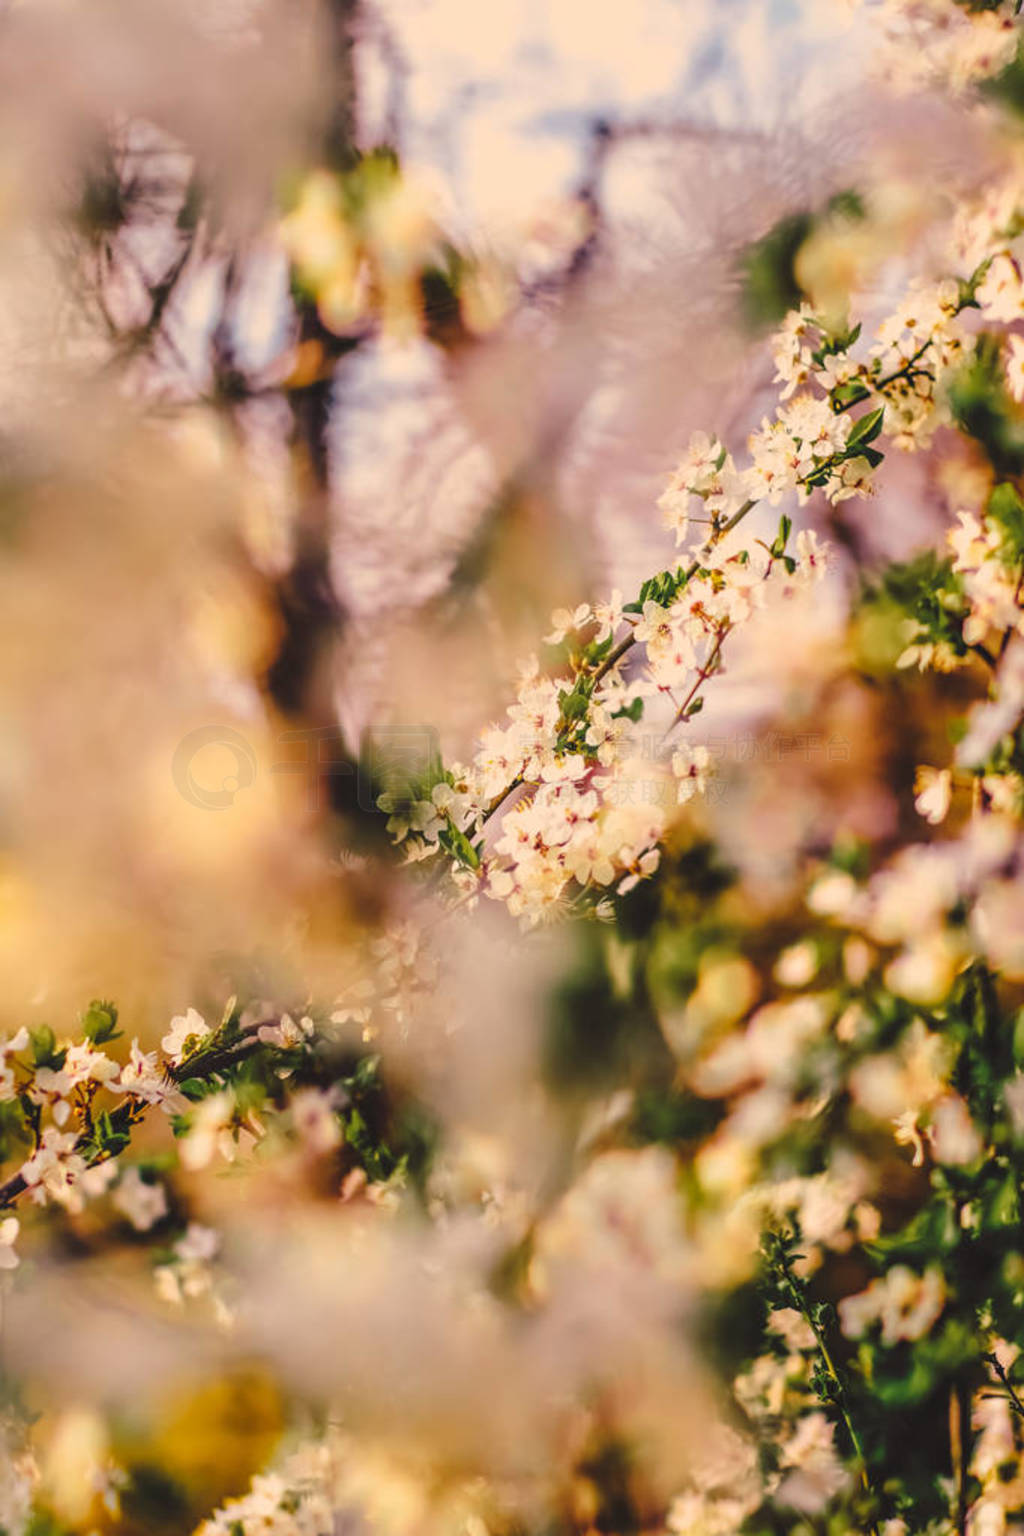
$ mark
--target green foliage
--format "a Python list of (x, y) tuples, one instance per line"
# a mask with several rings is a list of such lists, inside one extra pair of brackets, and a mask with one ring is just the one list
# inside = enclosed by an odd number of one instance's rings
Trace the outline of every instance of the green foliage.
[(690, 571), (682, 566), (678, 566), (675, 570), (665, 570), (649, 578), (643, 583), (637, 600), (623, 605), (623, 612), (640, 613), (646, 601), (652, 601), (664, 607), (671, 606), (690, 578)]
[(881, 406), (861, 416), (854, 424), (849, 433), (846, 444), (848, 457), (858, 456), (850, 451), (856, 448), (862, 450), (881, 434), (884, 420), (885, 407)]
[(752, 329), (759, 330), (778, 325), (789, 311), (797, 308), (807, 297), (797, 279), (796, 264), (800, 249), (811, 234), (825, 221), (832, 218), (853, 222), (863, 218), (865, 211), (862, 199), (854, 189), (846, 189), (833, 196), (820, 214), (802, 211), (784, 216), (766, 234), (746, 248), (740, 259), (740, 271), (744, 317)]
[(79, 1149), (88, 1163), (99, 1162), (118, 1155), (129, 1145), (131, 1138), (131, 1107), (127, 1104), (122, 1104), (111, 1110), (104, 1110), (92, 1119), (90, 1130)]
[[(993, 78), (983, 81), (980, 87), (981, 92), (992, 101), (1018, 118), (1024, 117), (1024, 50), (1019, 48), (1016, 56), (1000, 74)], [(994, 9), (999, 0), (975, 0), (975, 9)]]
[(795, 266), (799, 250), (814, 228), (814, 219), (808, 212), (789, 215), (780, 220), (765, 235), (748, 247), (741, 258), (740, 271), (743, 287), (743, 311), (748, 324), (758, 330), (777, 325), (791, 309), (797, 308), (805, 296), (797, 280)]
[(962, 632), (968, 608), (960, 577), (953, 571), (951, 559), (941, 557), (932, 550), (926, 550), (909, 561), (889, 565), (877, 580), (865, 582), (860, 599), (862, 609), (888, 612), (898, 618), (913, 619), (920, 630), (915, 643), (930, 643), (947, 647), (957, 656), (967, 655), (967, 648)]
[(1024, 502), (1016, 486), (1007, 481), (995, 486), (989, 498), (986, 508), (987, 515), (997, 524), (1003, 535), (1003, 553), (1009, 563), (1016, 564), (1024, 559)]
[(672, 1062), (641, 984), (635, 983), (624, 995), (616, 989), (609, 975), (600, 931), (588, 924), (578, 924), (575, 965), (553, 993), (549, 1005), (543, 1052), (543, 1071), (546, 1082), (558, 1092), (593, 1092), (604, 1086), (664, 1082), (671, 1077)]
[(1024, 424), (1006, 389), (1000, 339), (988, 334), (981, 334), (971, 359), (954, 379), (950, 391), (950, 402), (957, 425), (981, 444), (998, 475), (1012, 478), (1024, 474)]
[(439, 841), (443, 847), (466, 868), (475, 871), (480, 868), (480, 854), (478, 849), (462, 831), (457, 828), (450, 822), (440, 830)]

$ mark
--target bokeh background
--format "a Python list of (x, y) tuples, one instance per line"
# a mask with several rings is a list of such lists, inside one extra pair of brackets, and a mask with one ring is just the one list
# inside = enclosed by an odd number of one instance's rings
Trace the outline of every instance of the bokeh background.
[[(185, 1533), (264, 1464), (295, 1429), (337, 1420), (356, 1445), (342, 1471), (353, 1531), (654, 1530), (694, 1462), (709, 1462), (714, 1388), (693, 1344), (750, 1245), (718, 1214), (696, 1247), (663, 1214), (675, 1174), (664, 1144), (691, 1145), (708, 1129), (672, 1093), (688, 1050), (774, 995), (776, 956), (800, 939), (806, 863), (838, 844), (888, 849), (907, 831), (915, 764), (934, 760), (953, 697), (891, 671), (901, 632), (883, 598), (860, 608), (863, 573), (942, 541), (953, 491), (971, 483), (969, 456), (897, 458), (872, 501), (806, 509), (836, 553), (825, 583), (749, 628), (694, 730), (720, 772), (617, 934), (569, 923), (529, 939), (493, 907), (437, 935), (433, 891), (400, 865), (375, 800), (400, 754), (435, 747), (465, 761), (480, 726), (499, 716), (554, 607), (637, 586), (673, 556), (654, 501), (695, 428), (741, 443), (777, 398), (768, 331), (804, 295), (828, 306), (857, 287), (865, 319), (882, 315), (953, 176), (984, 178), (1000, 152), (955, 103), (883, 90), (869, 70), (872, 13), (834, 0), (280, 0), (10, 0), (0, 6), (0, 1008), (5, 1031), (48, 1023), (62, 1035), (91, 998), (115, 998), (126, 1029), (149, 1049), (189, 1006), (216, 1020), (231, 997), (337, 1009), (380, 936), (415, 918), (434, 939), (401, 949), (389, 1018), (365, 1036), (356, 999), (343, 1053), (347, 1071), (372, 1048), (383, 1062), (365, 1114), (392, 1162), (353, 1155), (337, 1177), (292, 1146), (169, 1180), (174, 1223), (217, 1230), (230, 1262), (196, 1311), (159, 1309), (143, 1239), (87, 1211), (47, 1227), (42, 1252), (7, 1300), (3, 1363), (38, 1414), (54, 1532), (108, 1528), (106, 1459), (130, 1473), (121, 1529)], [(382, 1221), (398, 1162), (434, 1220)], [(913, 1205), (918, 1177), (887, 1145), (875, 1169), (899, 1209)], [(530, 1233), (534, 1310), (513, 1308)], [(743, 1348), (742, 1298), (721, 1322)], [(161, 1172), (166, 1149), (156, 1131), (142, 1148)]]

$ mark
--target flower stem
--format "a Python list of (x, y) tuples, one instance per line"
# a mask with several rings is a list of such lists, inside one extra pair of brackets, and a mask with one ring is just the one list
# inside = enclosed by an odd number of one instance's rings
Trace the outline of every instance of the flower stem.
[[(787, 1289), (796, 1307), (812, 1330), (820, 1357), (833, 1391), (833, 1399), (842, 1417), (849, 1439), (858, 1461), (861, 1481), (865, 1491), (874, 1501), (875, 1495), (869, 1476), (863, 1444), (850, 1412), (845, 1385), (836, 1366), (822, 1328), (814, 1311), (808, 1304), (804, 1290), (794, 1273), (783, 1240), (777, 1240), (776, 1258)], [(869, 1527), (873, 1536), (877, 1536), (877, 1523), (873, 1518)]]

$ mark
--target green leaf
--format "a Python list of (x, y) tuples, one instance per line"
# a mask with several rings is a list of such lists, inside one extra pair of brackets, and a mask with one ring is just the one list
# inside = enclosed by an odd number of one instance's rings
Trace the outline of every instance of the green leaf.
[(439, 841), (463, 866), (475, 871), (480, 867), (480, 856), (476, 849), (465, 834), (450, 823), (439, 833)]
[(560, 690), (559, 695), (559, 701), (563, 720), (567, 722), (582, 718), (586, 715), (589, 705), (589, 694), (577, 685), (572, 691)]
[(855, 422), (848, 437), (846, 446), (847, 456), (854, 456), (851, 450), (858, 448), (862, 450), (864, 446), (872, 442), (881, 433), (884, 417), (885, 407), (881, 406), (867, 413)]
[(600, 662), (610, 651), (613, 641), (613, 633), (610, 633), (604, 640), (591, 642), (584, 650), (583, 655), (587, 662), (591, 663)]
[(1003, 536), (1004, 551), (1018, 560), (1024, 552), (1024, 501), (1012, 483), (1004, 482), (994, 488), (988, 500), (987, 513), (998, 524)]
[(792, 526), (792, 521), (787, 515), (781, 515), (778, 533), (770, 549), (770, 553), (773, 558), (779, 558), (784, 554)]
[(752, 329), (759, 329), (780, 323), (788, 312), (799, 305), (804, 296), (796, 277), (795, 262), (801, 246), (813, 228), (814, 218), (808, 211), (785, 216), (759, 240), (747, 247), (741, 257), (742, 300), (746, 318)]
[(830, 463), (826, 462), (804, 478), (803, 483), (807, 488), (816, 488), (826, 484), (832, 472)]

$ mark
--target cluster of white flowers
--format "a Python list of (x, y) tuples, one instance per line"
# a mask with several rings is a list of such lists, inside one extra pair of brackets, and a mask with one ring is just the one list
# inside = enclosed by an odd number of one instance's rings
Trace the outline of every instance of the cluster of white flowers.
[[(34, 1148), (14, 1177), (37, 1204), (55, 1203), (72, 1213), (81, 1212), (88, 1197), (102, 1194), (116, 1175), (116, 1167), (91, 1169), (85, 1153), (89, 1138), (83, 1131), (71, 1128), (72, 1120), (88, 1110), (100, 1089), (124, 1096), (133, 1119), (155, 1104), (169, 1114), (181, 1109), (183, 1101), (166, 1069), (178, 1060), (172, 1054), (169, 1063), (160, 1064), (156, 1053), (144, 1053), (133, 1039), (128, 1059), (123, 1065), (89, 1041), (67, 1041), (48, 1058), (59, 1066), (16, 1061), (30, 1047), (30, 1035), (24, 1028), (0, 1043), (0, 1101), (13, 1101), (21, 1095), (41, 1115), (46, 1112), (50, 1123), (37, 1125)], [(144, 1185), (136, 1170), (127, 1173), (114, 1203), (141, 1231), (160, 1218), (166, 1200), (160, 1185)], [(185, 1020), (172, 1020), (172, 1034), (176, 1039)], [(203, 1031), (207, 1028), (196, 1014)]]
[(667, 1514), (666, 1528), (674, 1536), (689, 1536), (693, 1532), (700, 1532), (702, 1536), (731, 1536), (755, 1510), (765, 1497), (765, 1481), (757, 1465), (756, 1447), (753, 1442), (725, 1424), (720, 1424), (707, 1437), (708, 1443), (694, 1472), (690, 1487), (675, 1498)]
[(938, 86), (959, 94), (1002, 71), (1014, 60), (1020, 38), (1017, 0), (998, 0), (992, 5), (970, 5), (960, 0), (880, 0), (870, 0), (872, 21), (883, 28), (885, 43), (876, 52), (877, 69), (890, 87), (907, 92)]
[(302, 1449), (283, 1462), (279, 1471), (258, 1474), (253, 1478), (249, 1491), (241, 1497), (227, 1502), (198, 1528), (195, 1536), (331, 1536), (338, 1529), (333, 1505), (327, 1494), (327, 1453), (315, 1447)]
[[(903, 848), (863, 886), (842, 873), (829, 873), (808, 892), (810, 909), (864, 935), (871, 945), (864, 962), (870, 970), (878, 964), (887, 990), (922, 1008), (943, 1000), (960, 968), (971, 955), (986, 955), (1010, 976), (1024, 975), (1024, 962), (1019, 935), (1020, 879), (1016, 872), (1017, 826), (1009, 817), (980, 809), (958, 837), (926, 845), (918, 844)], [(955, 918), (965, 910), (969, 915), (967, 926)]]
[(755, 1359), (749, 1369), (736, 1378), (733, 1389), (739, 1406), (765, 1442), (778, 1447), (778, 1468), (762, 1477), (763, 1493), (779, 1505), (812, 1516), (822, 1510), (850, 1477), (835, 1447), (834, 1423), (817, 1407), (811, 1386), (809, 1350), (814, 1346), (813, 1334), (804, 1317), (791, 1307), (771, 1314), (772, 1330), (781, 1334), (789, 1348), (788, 1355), (765, 1354)]
[(570, 881), (604, 887), (616, 882), (620, 893), (657, 868), (659, 857), (658, 845), (664, 833), (665, 813), (657, 804), (615, 804), (614, 787), (630, 785), (624, 764), (616, 774), (593, 778), (589, 766), (580, 758), (580, 781), (541, 785), (504, 815), (494, 851), (505, 862), (492, 864), (486, 893), (507, 903), (512, 914), (534, 917), (543, 909), (557, 905)]
[(950, 278), (935, 284), (914, 283), (900, 307), (879, 326), (877, 343), (872, 348), (867, 381), (887, 402), (885, 429), (896, 447), (906, 450), (926, 448), (937, 430), (951, 420), (945, 386), (969, 354), (974, 342), (959, 319), (963, 303), (959, 284)]
[[(857, 365), (845, 351), (820, 355), (827, 333), (805, 305), (791, 315), (775, 339), (776, 380), (784, 383), (783, 404), (773, 418), (766, 418), (747, 441), (752, 463), (741, 470), (718, 440), (698, 432), (659, 500), (665, 522), (681, 544), (688, 531), (695, 501), (702, 506), (701, 521), (716, 530), (739, 516), (751, 504), (762, 501), (774, 506), (792, 492), (804, 503), (819, 486), (833, 503), (870, 491), (871, 467), (869, 459), (848, 449), (854, 425), (850, 416), (832, 403), (832, 391), (869, 371), (866, 363)], [(795, 387), (810, 377), (827, 388), (825, 398), (806, 391), (790, 399)]]
[[(995, 937), (997, 952), (1019, 965), (1018, 949), (1007, 930), (1017, 919), (1003, 900), (983, 897), (983, 877), (997, 871), (1009, 855), (1007, 823), (1018, 823), (1024, 811), (1024, 780), (1016, 769), (1015, 734), (1024, 715), (1024, 572), (1020, 549), (1020, 499), (1011, 483), (996, 486), (982, 511), (960, 510), (947, 536), (957, 588), (942, 600), (962, 613), (962, 645), (958, 650), (913, 619), (908, 623), (907, 645), (896, 665), (946, 672), (975, 665), (980, 657), (991, 669), (987, 696), (970, 708), (951, 765), (918, 767), (914, 801), (919, 814), (934, 827), (947, 820), (958, 785), (970, 789), (974, 831), (957, 854), (936, 855), (948, 866), (940, 889), (971, 895), (975, 903), (975, 936), (985, 948)], [(976, 294), (986, 319), (1007, 322), (1024, 316), (1024, 292), (1016, 259), (1004, 252), (994, 260)], [(916, 951), (923, 964), (910, 966), (907, 975), (933, 993), (947, 974), (957, 952), (949, 937), (933, 931), (925, 946), (919, 939)], [(1003, 187), (987, 208), (985, 218), (1003, 232), (1016, 204)], [(949, 860), (959, 857), (960, 880)], [(986, 830), (977, 824), (987, 818), (993, 823)], [(1002, 893), (1011, 889), (1010, 881), (1001, 881)], [(926, 980), (934, 969), (935, 983)]]
[(964, 622), (963, 635), (968, 645), (984, 642), (996, 630), (1001, 644), (1007, 632), (1024, 634), (1024, 608), (1021, 604), (1021, 590), (1024, 583), (1024, 568), (1004, 553), (1005, 539), (992, 519), (963, 511), (958, 514), (958, 526), (950, 531), (949, 542), (954, 555), (953, 570), (962, 577), (963, 587), (971, 610)]
[(747, 478), (738, 472), (731, 456), (717, 438), (698, 431), (692, 438), (689, 447), (671, 477), (658, 502), (666, 526), (675, 533), (677, 545), (682, 543), (688, 531), (692, 505), (695, 498), (699, 500), (708, 519), (728, 520), (738, 512), (749, 496)]
[[(942, 823), (949, 813), (956, 780), (965, 780), (980, 791), (977, 808), (1016, 818), (1024, 811), (1024, 780), (1009, 764), (1010, 758), (995, 772), (987, 762), (999, 746), (1017, 727), (1024, 712), (1024, 625), (1024, 566), (993, 517), (962, 510), (948, 536), (953, 555), (952, 570), (959, 577), (968, 609), (961, 628), (964, 642), (986, 658), (999, 657), (991, 680), (990, 697), (974, 705), (967, 718), (967, 728), (957, 747), (954, 766), (939, 769), (923, 764), (917, 771), (915, 806), (932, 826)], [(948, 671), (969, 662), (970, 656), (956, 657), (946, 645), (941, 656), (925, 637), (917, 636), (897, 663)]]
[(509, 725), (489, 728), (465, 779), (480, 827), (492, 801), (518, 789), (485, 856), (486, 893), (506, 902), (513, 913), (532, 919), (562, 901), (569, 886), (613, 888), (622, 894), (657, 868), (660, 844), (674, 808), (703, 787), (708, 761), (706, 750), (681, 748), (666, 763), (639, 728), (641, 706), (660, 694), (672, 699), (680, 721), (704, 681), (714, 672), (724, 638), (764, 603), (771, 577), (790, 583), (821, 571), (821, 554), (810, 536), (800, 542), (793, 576), (781, 561), (754, 557), (718, 559), (715, 549), (704, 552), (704, 563), (668, 603), (647, 599), (630, 615), (594, 613), (587, 606), (572, 615), (572, 633), (591, 646), (616, 641), (620, 657), (632, 650), (636, 659), (633, 679), (626, 681), (618, 664), (596, 663), (581, 719), (565, 718), (564, 703), (579, 680), (543, 678), (535, 662), (525, 669), (517, 701), (508, 710)]
[(349, 954), (351, 980), (333, 1001), (330, 1022), (341, 1030), (356, 1029), (363, 1044), (371, 1043), (382, 1030), (405, 1037), (419, 1000), (434, 988), (439, 974), (438, 958), (421, 925), (408, 919), (389, 925), (365, 946)]
[(37, 1148), (22, 1166), (21, 1176), (36, 1203), (44, 1204), (51, 1200), (72, 1211), (81, 1210), (84, 1203), (77, 1181), (86, 1169), (85, 1161), (77, 1151), (78, 1137), (74, 1131), (62, 1132), (55, 1124), (42, 1130)]
[[(970, 1470), (979, 1483), (981, 1491), (971, 1510), (971, 1529), (980, 1532), (990, 1532), (997, 1536), (1012, 1528), (1011, 1520), (1024, 1498), (1024, 1469), (1019, 1443), (1019, 1416), (1009, 1398), (998, 1390), (997, 1372), (993, 1372), (993, 1391), (981, 1394), (974, 1408), (975, 1438)], [(998, 1338), (991, 1356), (1002, 1370), (1011, 1369), (1019, 1354), (1018, 1347)]]
[[(826, 558), (811, 530), (800, 530), (790, 555), (783, 537), (766, 557), (762, 549), (726, 549), (723, 539), (757, 503), (804, 502), (819, 488), (832, 503), (871, 493), (880, 437), (907, 451), (924, 448), (950, 419), (948, 385), (976, 344), (961, 316), (969, 304), (988, 322), (1004, 324), (1024, 315), (1024, 291), (1016, 248), (1020, 184), (1010, 179), (960, 208), (947, 241), (954, 265), (968, 267), (962, 277), (912, 283), (897, 308), (863, 341), (860, 326), (839, 333), (805, 305), (787, 317), (773, 344), (782, 405), (748, 440), (750, 463), (741, 469), (718, 437), (696, 432), (659, 502), (666, 525), (683, 544), (699, 511), (702, 535), (688, 547), (686, 563), (646, 584), (637, 602), (624, 604), (618, 591), (605, 603), (555, 611), (547, 642), (567, 648), (569, 674), (549, 677), (534, 657), (521, 668), (517, 694), (504, 723), (486, 727), (469, 766), (455, 765), (414, 797), (383, 797), (389, 829), (412, 861), (444, 852), (460, 889), (501, 899), (528, 924), (566, 905), (580, 892), (622, 892), (655, 869), (674, 808), (704, 787), (708, 758), (687, 745), (653, 753), (636, 726), (651, 699), (670, 699), (676, 714), (660, 742), (701, 707), (701, 689), (720, 667), (723, 641), (765, 604), (773, 583), (785, 591), (821, 574)], [(964, 513), (953, 549), (973, 610), (964, 641), (1019, 622), (1018, 574), (1002, 559), (997, 532)], [(951, 668), (960, 660), (948, 645), (919, 633), (915, 625), (900, 663)], [(939, 820), (947, 785), (922, 782), (923, 814)]]
[[(399, 808), (394, 796), (382, 799), (392, 833), (415, 861), (445, 848), (455, 858), (458, 883), (502, 901), (528, 924), (564, 904), (576, 890), (626, 891), (658, 867), (660, 845), (675, 808), (704, 787), (709, 760), (706, 749), (664, 745), (671, 730), (700, 708), (700, 690), (718, 668), (724, 639), (764, 605), (773, 587), (785, 593), (823, 574), (826, 556), (812, 531), (799, 533), (791, 556), (783, 548), (723, 553), (717, 531), (692, 551), (692, 567), (669, 578), (669, 587), (626, 608), (616, 591), (607, 603), (554, 612), (549, 642), (568, 645), (574, 669), (567, 677), (545, 676), (536, 656), (520, 668), (519, 687), (504, 724), (488, 726), (469, 766), (454, 764), (430, 795)], [(647, 702), (663, 696), (676, 712), (671, 725), (652, 736), (640, 723)], [(713, 450), (698, 437), (690, 457), (695, 463)], [(501, 814), (493, 833), (486, 826), (500, 806)]]
[[(833, 337), (805, 303), (788, 317), (775, 339), (776, 380), (782, 383), (784, 400), (800, 385), (809, 384), (822, 394), (799, 394), (751, 443), (752, 452), (766, 462), (762, 485), (752, 484), (751, 494), (767, 495), (762, 486), (767, 482), (776, 497), (791, 488), (805, 499), (808, 485), (822, 485), (830, 501), (838, 502), (871, 489), (872, 455), (849, 457), (844, 451), (850, 439), (851, 423), (845, 409), (847, 402), (871, 400), (885, 411), (878, 428), (897, 447), (906, 451), (927, 447), (938, 428), (950, 421), (945, 385), (974, 345), (960, 318), (965, 302), (959, 281), (949, 278), (936, 283), (913, 281), (899, 306), (878, 324), (873, 342), (862, 335), (860, 326), (841, 337)], [(989, 228), (983, 258), (988, 255), (992, 232)], [(854, 434), (854, 442), (870, 443)]]
[(168, 1214), (167, 1196), (163, 1183), (156, 1179), (146, 1180), (137, 1168), (128, 1168), (122, 1174), (112, 1198), (113, 1206), (126, 1217), (136, 1231), (147, 1232)]
[(753, 461), (746, 480), (752, 500), (764, 500), (774, 506), (793, 491), (801, 502), (808, 500), (814, 484), (821, 483), (830, 501), (837, 502), (857, 494), (865, 494), (870, 486), (870, 465), (864, 457), (844, 458), (851, 422), (849, 415), (835, 412), (827, 399), (801, 393), (781, 408), (774, 419), (765, 418), (759, 430), (751, 435), (748, 445)]
[[(211, 1027), (194, 1007), (172, 1019), (159, 1051), (144, 1051), (134, 1038), (122, 1063), (91, 1039), (58, 1041), (50, 1031), (30, 1033), (26, 1028), (0, 1041), (0, 1102), (20, 1102), (32, 1150), (0, 1186), (0, 1269), (15, 1268), (19, 1220), (1, 1213), (23, 1195), (38, 1205), (56, 1204), (73, 1216), (109, 1193), (111, 1208), (140, 1232), (149, 1232), (171, 1214), (167, 1189), (160, 1177), (137, 1166), (123, 1167), (118, 1159), (134, 1126), (154, 1107), (176, 1120), (178, 1162), (185, 1171), (201, 1171), (217, 1157), (233, 1162), (239, 1154), (243, 1133), (260, 1140), (266, 1129), (252, 1110), (242, 1113), (223, 1068), (257, 1048), (281, 1057), (275, 1071), (283, 1085), (293, 1077), (297, 1053), (313, 1051), (317, 1036), (312, 1018), (275, 1012), (269, 1005), (248, 1008), (236, 1019), (233, 998), (223, 1014), (228, 1029)], [(288, 1095), (275, 1118), (278, 1129), (317, 1158), (337, 1149), (343, 1140), (338, 1111), (345, 1099), (336, 1092), (302, 1085)], [(419, 974), (420, 936), (408, 926), (377, 942), (376, 967), (379, 985), (360, 990), (357, 1013), (369, 1017), (370, 1002), (398, 1016), (410, 1003), (404, 983), (410, 971)], [(178, 1298), (209, 1290), (204, 1266), (209, 1244), (202, 1228), (190, 1227), (175, 1249), (175, 1259), (156, 1273), (161, 1294)], [(177, 1084), (193, 1071), (202, 1074), (208, 1062), (215, 1074), (206, 1091), (192, 1104)], [(113, 1037), (113, 1018), (101, 1041)]]
[(117, 1091), (124, 1093), (144, 1104), (172, 1110), (180, 1104), (180, 1096), (155, 1052), (143, 1052), (139, 1046), (137, 1039), (132, 1039), (129, 1058), (122, 1067), (118, 1079), (113, 1085)]
[(471, 802), (467, 794), (459, 792), (445, 780), (432, 787), (428, 797), (405, 802), (390, 794), (380, 795), (378, 803), (380, 808), (388, 813), (387, 830), (397, 843), (405, 843), (407, 856), (412, 861), (429, 857), (438, 851), (442, 832), (451, 825), (462, 831), (469, 825)]
[(891, 1345), (903, 1340), (916, 1340), (930, 1331), (943, 1310), (946, 1293), (941, 1271), (932, 1267), (919, 1275), (904, 1265), (897, 1264), (891, 1267), (882, 1278), (874, 1281), (862, 1292), (845, 1298), (838, 1304), (842, 1330), (850, 1338), (860, 1338), (871, 1326), (880, 1325), (883, 1342)]

